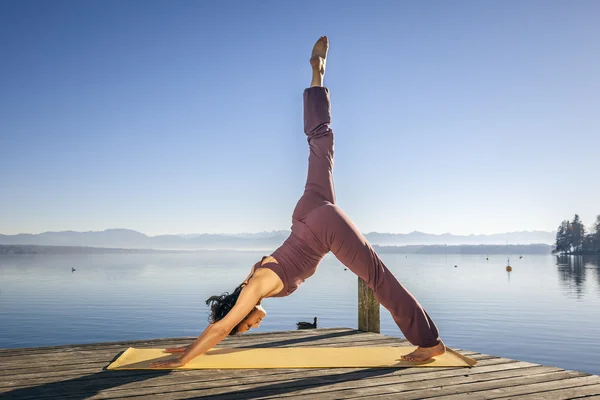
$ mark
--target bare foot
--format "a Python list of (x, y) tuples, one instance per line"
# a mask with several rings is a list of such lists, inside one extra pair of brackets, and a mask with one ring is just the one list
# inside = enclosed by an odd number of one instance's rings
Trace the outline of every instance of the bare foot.
[(419, 347), (415, 350), (407, 355), (401, 357), (402, 361), (420, 362), (426, 361), (434, 357), (444, 354), (446, 350), (444, 343), (440, 341), (441, 342), (432, 347)]
[(313, 70), (317, 71), (321, 74), (325, 73), (326, 60), (329, 44), (327, 36), (323, 36), (318, 39), (313, 48), (312, 54), (310, 59), (310, 63), (313, 68)]

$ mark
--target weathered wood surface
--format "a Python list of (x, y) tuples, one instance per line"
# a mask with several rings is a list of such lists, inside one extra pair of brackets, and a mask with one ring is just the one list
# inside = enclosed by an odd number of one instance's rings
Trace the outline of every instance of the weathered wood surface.
[[(172, 338), (126, 342), (0, 350), (0, 399), (191, 399), (267, 399), (278, 398), (301, 399), (390, 399), (527, 399), (600, 399), (600, 376), (460, 350), (460, 353), (478, 360), (477, 366), (470, 368), (350, 368), (328, 369), (143, 371), (105, 371), (105, 367), (123, 351), (129, 347), (167, 347), (188, 344), (193, 338)], [(317, 329), (313, 330), (250, 334), (226, 339), (219, 347), (357, 346), (407, 346), (406, 341), (377, 334), (349, 329)]]
[(358, 330), (368, 332), (380, 333), (380, 305), (375, 297), (374, 293), (360, 277), (358, 277)]

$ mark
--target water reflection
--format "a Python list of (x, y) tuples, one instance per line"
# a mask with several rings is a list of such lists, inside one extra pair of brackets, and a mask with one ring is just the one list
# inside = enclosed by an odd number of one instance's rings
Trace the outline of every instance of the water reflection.
[(597, 286), (600, 287), (600, 257), (594, 256), (580, 256), (558, 255), (556, 259), (557, 270), (563, 292), (569, 296), (574, 296), (580, 300), (586, 293), (586, 287), (587, 271), (591, 270), (597, 281)]

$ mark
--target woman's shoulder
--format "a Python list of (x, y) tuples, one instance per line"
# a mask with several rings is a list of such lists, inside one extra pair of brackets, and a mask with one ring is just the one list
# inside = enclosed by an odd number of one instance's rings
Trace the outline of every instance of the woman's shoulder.
[(266, 256), (265, 258), (264, 256), (261, 262), (261, 265), (269, 263), (278, 263), (276, 259), (272, 256)]
[(271, 268), (271, 266), (276, 267), (277, 263), (272, 262), (270, 263), (265, 263), (258, 267), (254, 273), (252, 278), (249, 283), (253, 283), (260, 287), (260, 291), (263, 293), (263, 297), (271, 297), (280, 292), (284, 288), (284, 283), (278, 272)]

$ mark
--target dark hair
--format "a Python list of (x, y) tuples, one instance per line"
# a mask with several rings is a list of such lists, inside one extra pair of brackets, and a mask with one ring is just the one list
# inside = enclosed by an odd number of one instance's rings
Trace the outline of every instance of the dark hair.
[[(206, 304), (211, 307), (211, 314), (209, 317), (209, 322), (214, 323), (224, 318), (235, 305), (242, 290), (245, 284), (240, 284), (231, 294), (226, 292), (220, 295), (212, 296), (206, 300)], [(238, 325), (231, 330), (230, 335), (237, 333)]]

